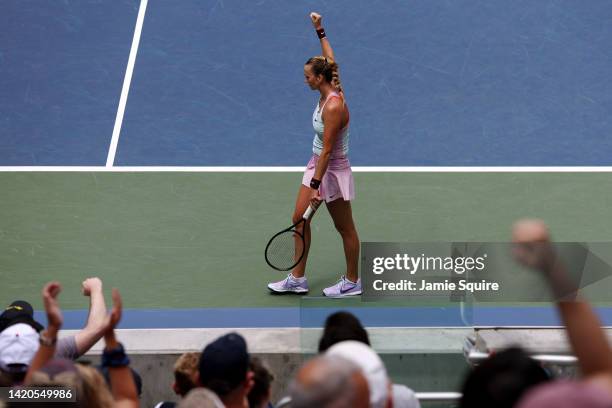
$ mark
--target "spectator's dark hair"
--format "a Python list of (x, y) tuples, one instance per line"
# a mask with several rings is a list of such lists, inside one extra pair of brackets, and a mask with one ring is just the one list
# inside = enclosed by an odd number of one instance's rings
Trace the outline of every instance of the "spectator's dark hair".
[(274, 377), (260, 359), (256, 357), (252, 357), (250, 363), (249, 369), (254, 373), (254, 384), (248, 395), (249, 408), (259, 407), (264, 402), (270, 398), (270, 392), (271, 384), (274, 379)]
[(517, 347), (513, 347), (492, 355), (471, 371), (465, 379), (462, 389), (462, 397), (460, 403), (460, 408), (484, 407), (509, 408), (514, 406), (528, 389), (550, 380), (548, 373), (539, 363), (529, 357), (523, 349)]
[[(139, 399), (142, 393), (142, 378), (139, 373), (135, 370), (133, 368), (129, 367), (132, 375)], [(104, 378), (107, 385), (112, 391), (111, 383), (110, 372), (108, 367), (101, 366), (97, 366), (96, 369), (101, 373)]]
[(0, 369), (0, 387), (8, 387), (12, 386), (21, 385), (24, 381), (27, 373), (27, 369), (22, 371), (10, 372), (5, 372)]
[(345, 311), (339, 311), (330, 315), (326, 320), (323, 334), (319, 342), (318, 351), (321, 353), (325, 351), (335, 344), (343, 341), (352, 340), (361, 342), (369, 346), (370, 344), (368, 333), (357, 318), (352, 314)]
[(11, 373), (7, 373), (1, 370), (0, 371), (0, 387), (10, 387), (22, 383), (24, 379), (27, 372), (17, 374)]

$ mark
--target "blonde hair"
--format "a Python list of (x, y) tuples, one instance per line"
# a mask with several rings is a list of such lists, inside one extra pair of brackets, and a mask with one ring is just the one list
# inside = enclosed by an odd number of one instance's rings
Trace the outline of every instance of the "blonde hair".
[(50, 375), (42, 371), (37, 371), (33, 374), (30, 386), (61, 386), (70, 387), (75, 390), (77, 407), (110, 408), (114, 406), (114, 399), (103, 377), (99, 371), (92, 367), (79, 364), (74, 364), (76, 371), (65, 371), (51, 377)]
[(181, 395), (185, 395), (193, 388), (197, 386), (197, 382), (199, 367), (199, 362), (201, 353), (197, 352), (188, 352), (180, 355), (173, 367), (175, 382), (179, 390)]
[(308, 60), (305, 65), (308, 65), (312, 67), (312, 70), (315, 75), (323, 75), (327, 82), (331, 83), (334, 88), (339, 92), (343, 92), (343, 91), (339, 76), (339, 68), (337, 63), (333, 59), (322, 56), (316, 56), (309, 59)]

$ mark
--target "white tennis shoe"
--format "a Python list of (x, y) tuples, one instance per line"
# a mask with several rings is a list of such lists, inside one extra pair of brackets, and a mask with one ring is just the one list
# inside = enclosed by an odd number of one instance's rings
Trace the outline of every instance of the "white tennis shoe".
[(292, 293), (303, 294), (308, 292), (309, 290), (308, 284), (306, 278), (295, 278), (290, 272), (286, 278), (281, 281), (270, 283), (268, 285), (268, 289), (276, 293)]
[(331, 298), (338, 298), (361, 295), (362, 293), (362, 287), (360, 279), (357, 280), (357, 282), (352, 282), (348, 280), (345, 276), (342, 276), (336, 284), (327, 288), (323, 290), (324, 295)]

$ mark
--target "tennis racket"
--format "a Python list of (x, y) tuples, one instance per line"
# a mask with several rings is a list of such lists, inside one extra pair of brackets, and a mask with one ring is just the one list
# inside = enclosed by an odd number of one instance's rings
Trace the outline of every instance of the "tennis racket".
[(300, 220), (291, 226), (275, 234), (269, 241), (265, 250), (265, 259), (268, 265), (273, 268), (280, 271), (288, 271), (292, 269), (301, 261), (304, 256), (305, 250), (305, 243), (304, 236), (297, 229), (309, 219), (316, 210), (311, 204), (306, 210)]

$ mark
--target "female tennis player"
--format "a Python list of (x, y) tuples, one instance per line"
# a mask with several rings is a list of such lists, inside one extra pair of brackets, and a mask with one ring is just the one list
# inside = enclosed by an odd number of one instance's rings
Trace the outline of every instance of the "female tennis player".
[[(316, 208), (324, 201), (338, 231), (342, 237), (347, 268), (346, 272), (337, 283), (323, 290), (325, 295), (331, 297), (340, 297), (360, 295), (362, 291), (358, 276), (359, 238), (353, 221), (350, 201), (354, 199), (354, 185), (352, 172), (348, 158), (349, 124), (349, 112), (340, 82), (332, 48), (322, 26), (322, 17), (317, 13), (311, 13), (310, 18), (320, 40), (323, 55), (310, 58), (304, 66), (305, 82), (311, 89), (320, 92), (320, 97), (312, 118), (315, 134), (313, 142), (313, 155), (307, 165), (298, 194), (292, 222), (300, 220), (306, 209), (311, 203)], [(305, 252), (301, 261), (284, 280), (269, 284), (268, 288), (275, 292), (307, 293), (309, 289), (305, 275), (305, 271), (311, 237), (310, 220), (301, 226), (305, 242)]]

